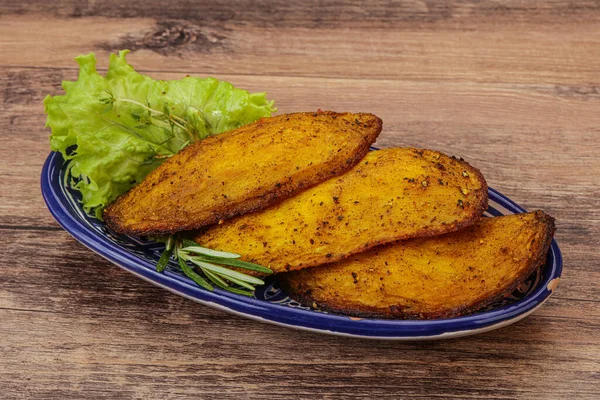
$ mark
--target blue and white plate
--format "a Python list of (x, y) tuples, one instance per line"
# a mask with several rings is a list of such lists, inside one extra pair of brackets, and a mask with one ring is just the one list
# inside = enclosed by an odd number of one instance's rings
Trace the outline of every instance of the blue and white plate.
[[(76, 239), (101, 256), (145, 280), (179, 295), (211, 307), (264, 322), (321, 333), (377, 339), (416, 340), (451, 338), (481, 333), (511, 324), (527, 316), (543, 304), (552, 293), (558, 282), (562, 268), (562, 259), (558, 244), (553, 241), (545, 264), (528, 278), (511, 296), (476, 313), (456, 318), (432, 320), (391, 320), (365, 319), (336, 315), (308, 308), (292, 300), (279, 288), (276, 277), (268, 278), (265, 286), (258, 288), (254, 299), (217, 289), (212, 292), (202, 289), (181, 273), (174, 262), (162, 273), (155, 272), (155, 266), (163, 249), (163, 245), (133, 237), (116, 234), (102, 222), (86, 214), (81, 207), (79, 193), (65, 186), (65, 172), (63, 157), (58, 153), (50, 153), (42, 170), (41, 183), (43, 196), (50, 211), (59, 224)], [(523, 208), (493, 189), (489, 189), (489, 207), (485, 215), (496, 216), (524, 212)]]

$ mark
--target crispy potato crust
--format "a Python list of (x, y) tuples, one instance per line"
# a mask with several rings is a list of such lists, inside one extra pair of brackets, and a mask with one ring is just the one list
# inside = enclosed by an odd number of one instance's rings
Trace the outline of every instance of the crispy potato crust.
[(473, 226), (457, 232), (433, 238), (408, 240), (370, 250), (336, 263), (289, 273), (281, 276), (283, 286), (291, 297), (307, 305), (317, 304), (319, 308), (337, 313), (361, 317), (418, 319), (448, 318), (471, 313), (509, 294), (544, 262), (555, 230), (554, 219), (540, 211), (530, 213), (482, 219)]
[(370, 152), (360, 163), (344, 174), (322, 183), (263, 211), (244, 215), (222, 224), (209, 227), (193, 239), (203, 246), (242, 254), (245, 260), (268, 266), (276, 273), (300, 269), (336, 261), (378, 245), (409, 238), (434, 236), (454, 231), (474, 223), (487, 208), (487, 185), (479, 171), (464, 162), (435, 151), (403, 148), (394, 148)]
[(346, 171), (362, 159), (381, 131), (382, 121), (374, 115), (363, 113), (349, 113), (319, 112), (289, 114), (263, 119), (235, 130), (205, 139), (189, 146), (171, 158), (147, 176), (141, 183), (119, 198), (105, 210), (104, 217), (108, 225), (117, 232), (134, 235), (163, 234), (195, 229), (241, 214), (262, 209), (279, 200), (289, 197), (303, 189)]

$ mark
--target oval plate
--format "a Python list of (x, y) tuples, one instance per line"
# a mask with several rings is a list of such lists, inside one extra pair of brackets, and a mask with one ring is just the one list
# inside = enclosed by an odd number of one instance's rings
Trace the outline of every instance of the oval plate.
[[(305, 307), (291, 299), (279, 289), (276, 277), (270, 277), (264, 286), (257, 289), (254, 299), (217, 289), (212, 292), (202, 289), (182, 274), (174, 262), (162, 273), (156, 272), (155, 267), (164, 246), (158, 243), (118, 234), (111, 230), (102, 222), (86, 214), (81, 207), (79, 192), (70, 189), (65, 183), (64, 161), (60, 153), (51, 153), (44, 164), (41, 177), (42, 193), (48, 208), (59, 224), (77, 240), (106, 259), (147, 281), (182, 296), (208, 306), (256, 320), (294, 328), (329, 334), (376, 339), (416, 340), (450, 338), (475, 334), (499, 328), (520, 320), (538, 308), (552, 293), (561, 274), (562, 260), (558, 244), (553, 241), (545, 264), (527, 279), (511, 296), (476, 313), (456, 318), (432, 320), (390, 320), (364, 319), (335, 315)], [(524, 209), (498, 192), (490, 188), (487, 216), (496, 216), (524, 212)]]

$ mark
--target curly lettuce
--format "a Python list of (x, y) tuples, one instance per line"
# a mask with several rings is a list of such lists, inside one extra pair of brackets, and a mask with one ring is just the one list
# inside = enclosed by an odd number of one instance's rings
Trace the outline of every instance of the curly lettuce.
[(126, 61), (128, 50), (110, 55), (110, 64), (105, 77), (96, 72), (96, 56), (92, 53), (75, 58), (80, 67), (78, 81), (63, 81), (64, 95), (45, 97), (44, 105), (47, 116), (46, 125), (51, 128), (50, 144), (52, 150), (62, 153), (72, 178), (69, 185), (81, 192), (83, 209), (101, 219), (103, 209), (120, 195), (141, 181), (167, 158), (173, 155), (192, 142), (233, 129), (271, 115), (275, 110), (273, 101), (267, 101), (265, 93), (252, 93), (236, 88), (230, 83), (211, 78), (186, 77), (180, 80), (155, 80), (134, 70)]

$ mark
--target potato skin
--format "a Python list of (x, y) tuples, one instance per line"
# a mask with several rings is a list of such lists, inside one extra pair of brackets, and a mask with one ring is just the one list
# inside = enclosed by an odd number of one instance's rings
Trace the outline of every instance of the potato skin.
[(301, 190), (348, 170), (364, 156), (381, 131), (382, 121), (374, 115), (363, 113), (339, 113), (327, 112), (286, 114), (260, 120), (232, 131), (208, 138), (189, 146), (168, 160), (151, 173), (138, 185), (120, 197), (104, 211), (104, 218), (108, 225), (117, 232), (133, 235), (164, 234), (195, 229), (241, 214), (262, 209), (277, 201), (291, 196)]
[(460, 231), (433, 238), (408, 240), (370, 250), (340, 262), (288, 273), (281, 276), (282, 285), (291, 297), (305, 304), (316, 304), (322, 309), (341, 314), (360, 317), (416, 319), (450, 318), (473, 312), (509, 294), (544, 262), (555, 230), (554, 219), (540, 211), (530, 213), (482, 219), (473, 226)]
[(454, 231), (474, 223), (487, 208), (487, 185), (479, 171), (464, 162), (435, 151), (405, 148), (393, 148), (370, 152), (360, 163), (344, 174), (326, 181), (263, 211), (244, 215), (219, 225), (209, 227), (193, 239), (203, 246), (242, 254), (245, 260), (268, 266), (276, 273), (300, 269), (336, 261), (378, 245), (409, 238), (434, 236)]

